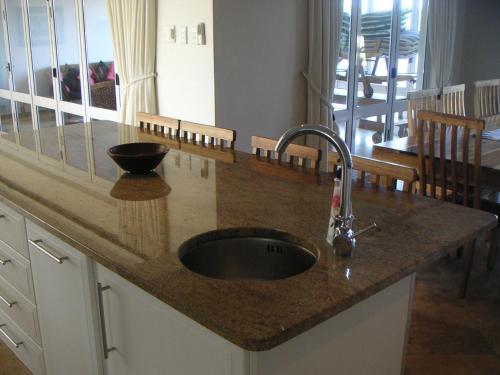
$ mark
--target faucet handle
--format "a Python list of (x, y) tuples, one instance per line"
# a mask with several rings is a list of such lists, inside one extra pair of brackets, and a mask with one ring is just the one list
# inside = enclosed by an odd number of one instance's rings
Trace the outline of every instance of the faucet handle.
[(359, 232), (354, 233), (352, 237), (354, 238), (367, 232), (371, 230), (373, 230), (377, 228), (378, 227), (376, 223), (374, 221), (372, 224), (365, 228), (358, 231)]

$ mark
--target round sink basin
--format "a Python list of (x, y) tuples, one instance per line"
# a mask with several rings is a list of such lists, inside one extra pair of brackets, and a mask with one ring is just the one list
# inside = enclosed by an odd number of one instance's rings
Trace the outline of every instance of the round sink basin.
[(316, 263), (317, 259), (315, 252), (307, 249), (302, 241), (282, 232), (268, 230), (230, 229), (210, 232), (197, 236), (182, 244), (179, 250), (179, 257), (182, 263), (190, 270), (201, 275), (214, 278), (230, 280), (277, 280), (287, 278), (301, 273), (309, 269)]

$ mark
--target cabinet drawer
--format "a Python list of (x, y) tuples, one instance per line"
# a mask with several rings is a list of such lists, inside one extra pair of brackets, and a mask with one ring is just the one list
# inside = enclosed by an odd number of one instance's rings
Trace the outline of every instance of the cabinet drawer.
[(27, 334), (38, 343), (41, 344), (36, 308), (34, 305), (4, 280), (0, 278), (0, 310), (11, 319)]
[(26, 233), (26, 229), (24, 217), (5, 205), (5, 204), (0, 203), (0, 239), (9, 245), (15, 250), (28, 259), (29, 259), (29, 254)]
[(0, 264), (0, 276), (5, 279), (20, 292), (32, 302), (35, 303), (33, 284), (30, 262), (21, 256), (5, 243), (0, 240), (0, 260), (4, 262), (4, 265)]
[[(26, 335), (6, 316), (0, 311), (0, 338), (31, 371), (36, 375), (45, 375), (45, 370), (42, 349)], [(15, 343), (19, 344), (17, 348), (14, 344)]]

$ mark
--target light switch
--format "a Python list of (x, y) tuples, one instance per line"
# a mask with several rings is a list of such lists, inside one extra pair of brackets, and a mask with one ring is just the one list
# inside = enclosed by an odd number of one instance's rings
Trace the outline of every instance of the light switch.
[(174, 25), (169, 25), (167, 31), (167, 42), (171, 43), (175, 43), (176, 41), (176, 26)]
[(179, 27), (179, 43), (182, 44), (187, 44), (188, 42), (188, 27), (186, 26), (183, 26)]
[(190, 44), (195, 45), (199, 44), (198, 43), (198, 30), (197, 26), (194, 26), (190, 28)]
[(206, 45), (206, 32), (205, 23), (199, 23), (197, 26), (197, 44), (200, 45)]

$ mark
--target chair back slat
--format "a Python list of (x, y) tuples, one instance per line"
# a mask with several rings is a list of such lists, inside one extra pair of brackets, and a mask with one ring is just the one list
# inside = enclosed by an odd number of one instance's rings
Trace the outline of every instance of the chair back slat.
[(450, 86), (443, 87), (441, 98), (441, 110), (443, 113), (456, 115), (465, 116), (465, 104), (464, 100), (465, 88), (465, 84), (458, 85)]
[[(446, 126), (440, 125), (440, 146), (439, 161), (440, 169), (439, 167), (440, 183), (443, 191), (447, 191), (446, 164), (446, 137), (447, 133), (446, 130)], [(446, 199), (446, 195), (442, 193), (441, 197), (444, 201)]]
[[(319, 170), (319, 165), (321, 158), (321, 152), (319, 149), (307, 146), (293, 144), (289, 144), (284, 152), (285, 160), (292, 166), (296, 164), (305, 168), (307, 167), (307, 162), (309, 161), (310, 168)], [(270, 160), (278, 160), (279, 164), (282, 161), (274, 150), (278, 141), (274, 139), (258, 136), (252, 136), (251, 139), (252, 152), (260, 158), (264, 158)]]
[[(468, 197), (469, 179), (469, 167), (468, 169), (469, 163), (469, 137), (470, 135), (469, 128), (464, 128), (462, 138), (462, 176), (463, 184), (462, 182), (463, 188), (463, 197)], [(467, 205), (467, 199), (463, 199), (463, 205)]]
[(435, 135), (435, 127), (431, 126), (428, 133), (429, 163), (429, 173), (430, 179), (431, 197), (436, 199), (436, 180), (435, 165), (436, 161), (435, 156), (435, 141), (434, 143)]
[(136, 112), (136, 126), (159, 133), (161, 133), (168, 137), (173, 138), (177, 137), (179, 126), (179, 120), (167, 117), (141, 112)]
[(407, 106), (408, 128), (408, 133), (411, 137), (416, 135), (417, 119), (417, 115), (418, 111), (423, 110), (438, 111), (438, 98), (440, 93), (440, 89), (430, 89), (421, 91), (409, 92), (407, 95)]
[[(357, 181), (364, 185), (368, 175), (372, 176), (373, 180), (376, 185), (383, 186), (391, 190), (395, 189), (398, 180), (403, 181), (403, 190), (407, 192), (411, 192), (414, 184), (417, 179), (417, 171), (415, 168), (375, 159), (354, 155), (352, 155), (353, 164), (353, 168), (357, 173)], [(329, 152), (328, 159), (329, 169), (331, 170), (340, 165), (340, 159), (337, 152)]]
[(427, 178), (425, 150), (425, 143), (424, 138), (425, 134), (424, 129), (426, 125), (424, 121), (418, 118), (417, 129), (417, 138), (418, 156), (418, 160), (417, 167), (418, 165), (419, 185), (419, 193), (422, 197), (427, 195)]
[[(470, 205), (469, 197), (472, 190), (472, 207), (479, 208), (480, 202), (480, 182), (481, 154), (481, 137), (485, 124), (484, 120), (428, 111), (420, 111), (418, 114), (417, 135), (418, 157), (419, 195), (428, 196), (428, 185), (430, 185), (430, 197), (436, 198), (439, 190), (440, 199), (450, 200), (457, 204), (460, 200), (463, 205)], [(474, 152), (472, 160), (470, 158), (471, 138), (473, 134), (475, 136), (474, 145)], [(439, 134), (439, 154), (435, 155), (436, 134)], [(459, 148), (461, 153), (460, 163), (461, 167), (459, 172), (457, 155)], [(449, 143), (447, 139), (451, 132), (451, 139)], [(435, 167), (439, 162), (439, 171)], [(452, 168), (447, 168), (450, 163)], [(439, 179), (435, 176), (439, 173)]]
[[(482, 151), (482, 144), (481, 133), (476, 130), (474, 142), (474, 168), (473, 173), (474, 185), (479, 187), (480, 183), (480, 173), (481, 169)], [(481, 197), (479, 193), (474, 196), (474, 201), (473, 203), (474, 207), (480, 207), (481, 201)]]
[(493, 80), (483, 80), (474, 82), (474, 113), (475, 117), (483, 119), (492, 116), (500, 115), (500, 79), (495, 79)]
[(457, 180), (458, 182), (457, 167), (457, 145), (458, 127), (452, 127), (451, 140), (451, 174), (452, 198), (452, 202), (455, 203), (457, 202), (458, 195), (457, 193), (458, 185)]
[(222, 148), (226, 147), (234, 149), (236, 134), (235, 130), (200, 124), (186, 121), (181, 121), (179, 133), (179, 137), (187, 141), (192, 140), (195, 142), (200, 142), (205, 145), (206, 144), (214, 146), (219, 146)]

